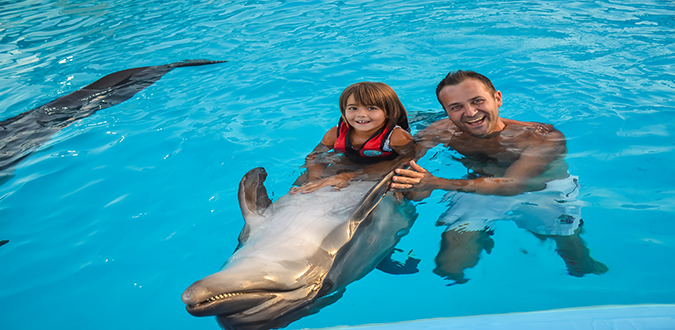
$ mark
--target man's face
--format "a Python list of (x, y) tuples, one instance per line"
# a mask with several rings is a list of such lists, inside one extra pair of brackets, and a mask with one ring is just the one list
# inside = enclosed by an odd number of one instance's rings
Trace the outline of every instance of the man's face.
[(489, 134), (504, 128), (504, 125), (499, 118), (499, 108), (502, 104), (501, 92), (497, 91), (494, 94), (490, 93), (483, 83), (476, 79), (469, 78), (456, 85), (449, 85), (442, 88), (439, 94), (439, 98), (449, 118), (459, 129), (477, 137), (483, 137)]

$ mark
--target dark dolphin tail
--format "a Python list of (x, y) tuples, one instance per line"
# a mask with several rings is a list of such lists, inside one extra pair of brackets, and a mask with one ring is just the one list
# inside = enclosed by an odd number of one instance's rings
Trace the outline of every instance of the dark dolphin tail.
[(194, 66), (227, 62), (225, 61), (193, 60), (187, 60), (165, 65), (134, 68), (113, 73), (105, 76), (91, 84), (39, 107), (0, 122), (0, 185), (4, 181), (3, 176), (7, 179), (8, 174), (2, 172), (12, 167), (28, 156), (38, 147), (50, 139), (53, 134), (75, 121), (89, 116), (100, 110), (116, 105), (130, 98), (135, 94), (157, 81), (165, 74), (177, 67)]

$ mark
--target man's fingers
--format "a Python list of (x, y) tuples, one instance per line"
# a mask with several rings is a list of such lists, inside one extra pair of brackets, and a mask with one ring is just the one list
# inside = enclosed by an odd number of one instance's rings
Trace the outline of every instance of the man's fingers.
[(394, 183), (392, 182), (390, 186), (391, 189), (396, 190), (406, 190), (412, 187), (412, 185), (408, 184)]
[(423, 177), (424, 176), (419, 173), (416, 172), (412, 172), (416, 174), (413, 178), (412, 174), (411, 176), (394, 176), (392, 179), (394, 182), (402, 184), (415, 184), (420, 183)]
[(400, 169), (396, 171), (396, 174), (398, 174), (398, 178), (402, 177), (421, 178), (425, 175), (424, 174), (413, 170), (411, 170)]
[(422, 167), (415, 162), (416, 161), (411, 161), (411, 168), (417, 172), (427, 172), (427, 170)]

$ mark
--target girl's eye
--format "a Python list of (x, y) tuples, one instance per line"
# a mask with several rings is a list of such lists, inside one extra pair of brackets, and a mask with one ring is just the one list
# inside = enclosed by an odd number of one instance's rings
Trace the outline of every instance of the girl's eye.
[(379, 110), (379, 108), (377, 107), (368, 107), (368, 110)]

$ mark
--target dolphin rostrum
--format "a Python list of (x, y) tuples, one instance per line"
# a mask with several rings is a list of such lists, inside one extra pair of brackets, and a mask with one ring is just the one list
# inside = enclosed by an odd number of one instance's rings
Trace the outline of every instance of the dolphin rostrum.
[(409, 201), (398, 198), (391, 192), (387, 192), (392, 172), (379, 182), (357, 181), (338, 191), (328, 186), (309, 194), (287, 194), (272, 203), (263, 184), (267, 174), (263, 168), (255, 168), (245, 175), (239, 184), (239, 204), (246, 223), (239, 236), (239, 245), (220, 271), (196, 282), (186, 289), (182, 296), (188, 312), (195, 316), (215, 316), (222, 327), (229, 330), (256, 330), (283, 327), (300, 318), (313, 313), (339, 299), (348, 284), (361, 278), (374, 269), (394, 248), (402, 236), (408, 232), (417, 216), (414, 206)]
[(52, 135), (75, 121), (89, 116), (100, 110), (120, 103), (130, 98), (135, 94), (154, 83), (171, 70), (178, 67), (193, 66), (226, 62), (224, 61), (194, 60), (188, 60), (164, 65), (133, 68), (109, 74), (91, 84), (39, 107), (0, 122), (0, 185), (10, 174), (1, 172), (11, 168), (28, 156), (38, 147), (50, 139)]

